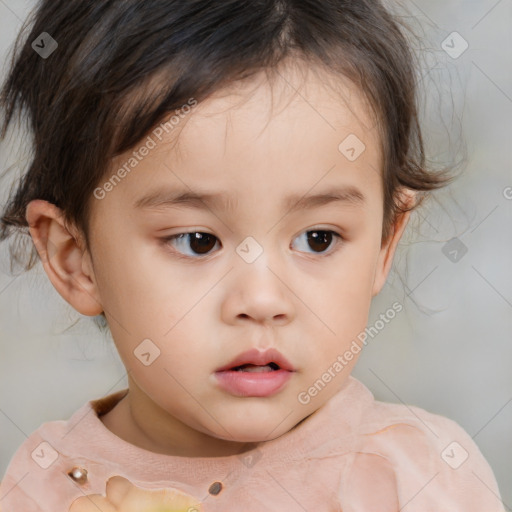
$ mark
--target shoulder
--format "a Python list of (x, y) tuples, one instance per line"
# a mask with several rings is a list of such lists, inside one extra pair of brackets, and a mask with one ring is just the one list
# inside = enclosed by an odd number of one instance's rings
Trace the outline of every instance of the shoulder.
[(49, 490), (55, 486), (57, 477), (60, 473), (62, 458), (54, 445), (53, 438), (57, 438), (65, 432), (66, 421), (55, 421), (44, 424), (30, 435), (17, 450), (11, 459), (0, 484), (0, 491), (2, 510), (8, 511), (21, 509), (28, 512), (40, 511), (40, 504)]
[(489, 511), (504, 511), (493, 472), (473, 439), (458, 423), (441, 415), (435, 414), (416, 406), (388, 403), (372, 400), (364, 409), (355, 437), (353, 474), (368, 472), (371, 466), (397, 489), (399, 501), (402, 507), (409, 503), (408, 510), (444, 510), (452, 512)]
[(0, 494), (2, 511), (21, 510), (25, 512), (40, 512), (41, 503), (45, 503), (45, 510), (60, 510), (64, 501), (70, 503), (83, 493), (69, 474), (78, 463), (87, 461), (89, 466), (88, 453), (89, 440), (94, 440), (100, 432), (100, 422), (97, 415), (124, 396), (125, 390), (104, 398), (88, 402), (78, 409), (69, 420), (61, 420), (44, 423), (27, 438), (14, 454), (0, 483)]

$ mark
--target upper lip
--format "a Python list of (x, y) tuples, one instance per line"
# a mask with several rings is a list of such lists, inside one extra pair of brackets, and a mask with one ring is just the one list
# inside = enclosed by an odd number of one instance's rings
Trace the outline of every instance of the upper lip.
[(290, 371), (295, 371), (295, 369), (287, 359), (276, 349), (272, 348), (262, 351), (256, 349), (251, 349), (240, 354), (227, 364), (217, 369), (217, 372), (228, 370), (238, 366), (241, 366), (245, 364), (260, 365), (266, 365), (271, 362), (276, 363), (282, 369)]

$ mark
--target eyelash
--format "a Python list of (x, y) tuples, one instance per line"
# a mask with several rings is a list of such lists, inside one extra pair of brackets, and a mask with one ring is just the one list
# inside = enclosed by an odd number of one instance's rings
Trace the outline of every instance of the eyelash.
[[(317, 228), (302, 232), (299, 236), (309, 233), (326, 233), (334, 235), (334, 243), (330, 243), (328, 251), (329, 252), (305, 253), (311, 255), (318, 255), (325, 258), (338, 251), (340, 245), (344, 242), (344, 238), (338, 233), (332, 230)], [(173, 241), (181, 237), (186, 237), (189, 235), (193, 235), (198, 234), (210, 236), (216, 238), (218, 242), (220, 240), (214, 235), (210, 233), (198, 231), (191, 231), (176, 234), (161, 239), (165, 246), (170, 247)], [(203, 256), (200, 255), (197, 257), (186, 255), (178, 251), (173, 248), (172, 250), (175, 255), (179, 258), (190, 260), (196, 260), (207, 259), (211, 253), (209, 253)], [(188, 237), (188, 241), (190, 241), (190, 237)]]

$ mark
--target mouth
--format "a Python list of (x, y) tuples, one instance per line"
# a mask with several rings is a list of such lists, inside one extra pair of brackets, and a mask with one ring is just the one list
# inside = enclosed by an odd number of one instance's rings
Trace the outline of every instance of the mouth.
[(217, 370), (215, 374), (217, 383), (223, 390), (233, 395), (241, 397), (269, 397), (277, 393), (284, 388), (286, 384), (292, 377), (295, 371), (285, 369), (275, 362), (272, 361), (265, 364), (244, 363), (226, 368)]
[(281, 371), (293, 372), (297, 371), (281, 352), (274, 348), (270, 348), (264, 351), (253, 348), (240, 354), (227, 364), (221, 367), (216, 369), (216, 373), (228, 371), (254, 373), (272, 372)]
[(271, 361), (269, 364), (263, 365), (244, 364), (244, 365), (234, 367), (228, 370), (229, 371), (256, 373), (269, 372), (281, 370), (278, 364)]

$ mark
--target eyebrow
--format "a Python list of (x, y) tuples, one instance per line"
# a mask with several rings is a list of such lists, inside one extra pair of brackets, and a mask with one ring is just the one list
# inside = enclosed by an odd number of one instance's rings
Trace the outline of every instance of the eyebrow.
[[(201, 209), (223, 209), (229, 211), (234, 211), (236, 204), (232, 197), (224, 192), (207, 192), (179, 189), (160, 189), (148, 193), (134, 202), (135, 209), (154, 210), (176, 207), (181, 207)], [(283, 203), (283, 209), (289, 213), (303, 209), (311, 209), (327, 205), (335, 202), (344, 203), (350, 206), (361, 207), (366, 204), (366, 199), (363, 193), (354, 186), (345, 186), (341, 187), (332, 187), (321, 193), (305, 195), (296, 194), (288, 196)]]

